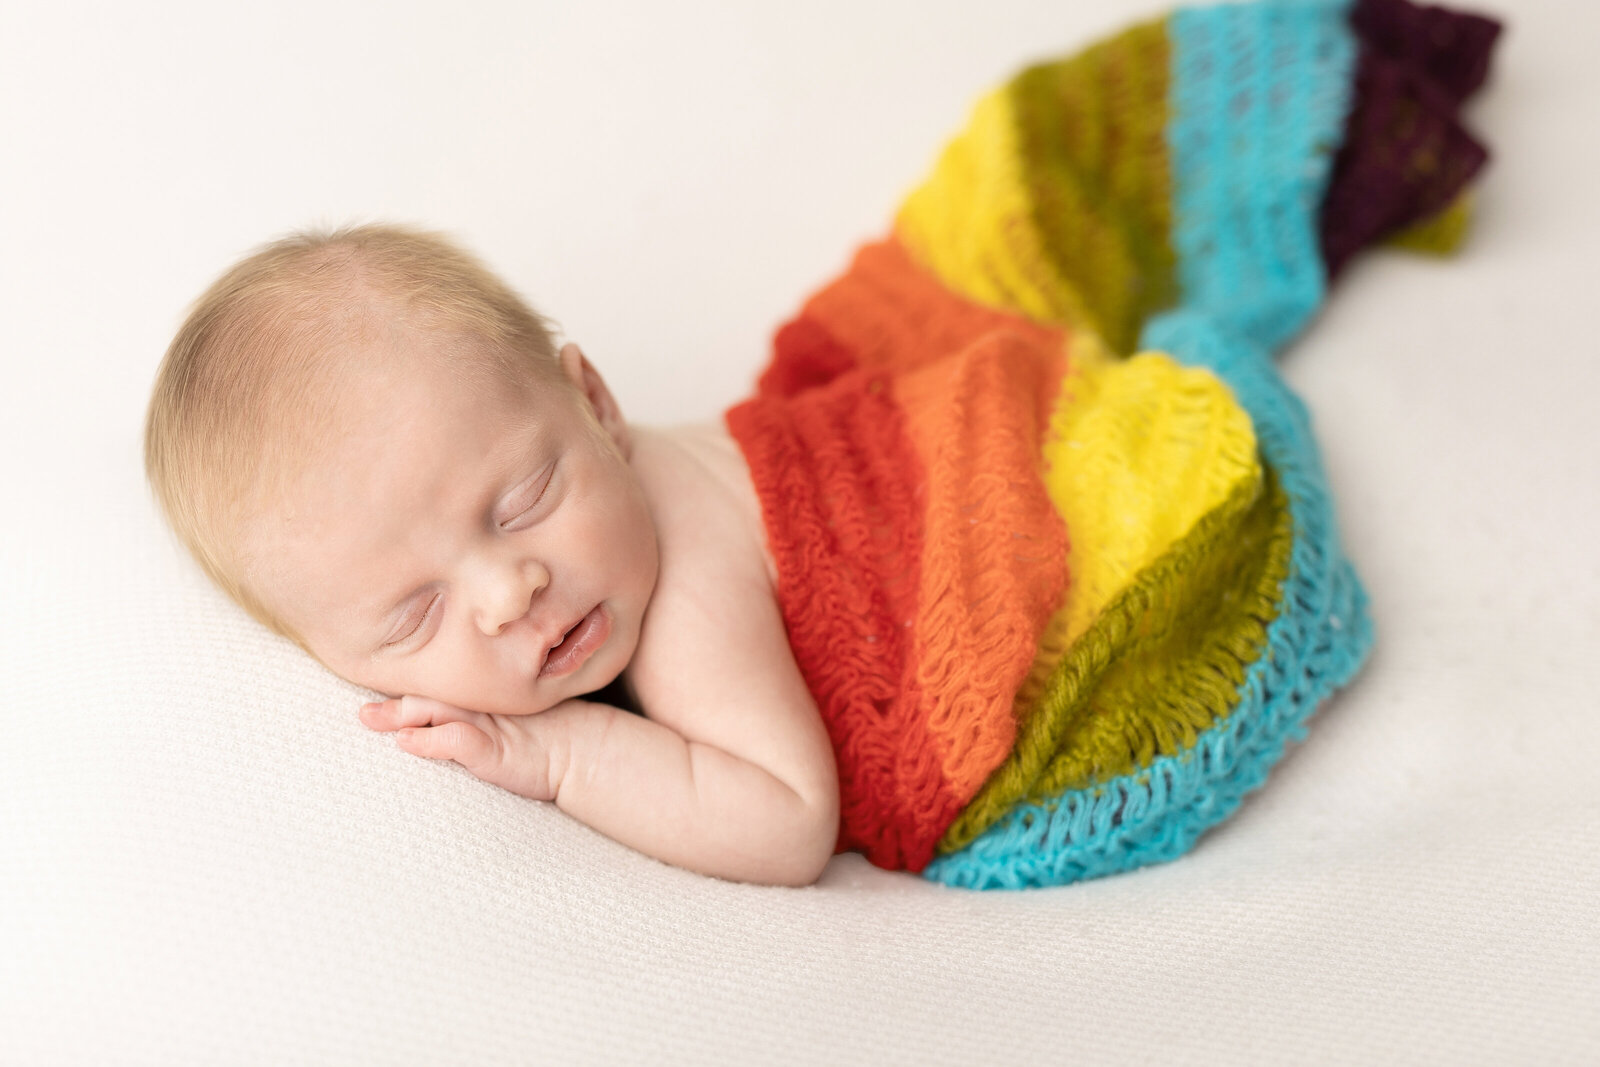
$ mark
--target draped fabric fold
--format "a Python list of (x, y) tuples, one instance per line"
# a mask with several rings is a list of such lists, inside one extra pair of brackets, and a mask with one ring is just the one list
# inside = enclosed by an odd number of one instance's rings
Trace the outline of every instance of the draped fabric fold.
[(1063, 59), (1032, 65), (982, 99), (880, 239), (868, 243), (780, 329), (755, 395), (726, 414), (757, 484), (791, 644), (833, 740), (843, 793), (839, 849), (861, 849), (873, 863), (968, 887), (1055, 885), (1176, 857), (1258, 785), (1321, 701), (1359, 669), (1373, 639), (1362, 588), (1342, 551), (1308, 415), (1271, 360), (1320, 308), (1328, 283), (1360, 249), (1382, 242), (1437, 252), (1458, 247), (1471, 212), (1466, 192), (1488, 155), (1461, 123), (1459, 108), (1485, 80), (1498, 22), (1399, 0), (1262, 0), (1174, 11)]

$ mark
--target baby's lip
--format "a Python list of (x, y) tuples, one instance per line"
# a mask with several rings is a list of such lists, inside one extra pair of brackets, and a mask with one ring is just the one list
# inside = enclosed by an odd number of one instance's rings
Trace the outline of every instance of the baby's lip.
[(543, 676), (549, 664), (551, 652), (564, 641), (575, 630), (600, 609), (600, 605), (596, 605), (571, 621), (547, 638), (541, 638), (541, 652), (536, 676)]
[(560, 628), (538, 638), (540, 651), (538, 662), (538, 669), (542, 671), (551, 650), (562, 642), (567, 634), (582, 621), (583, 615), (569, 621)]

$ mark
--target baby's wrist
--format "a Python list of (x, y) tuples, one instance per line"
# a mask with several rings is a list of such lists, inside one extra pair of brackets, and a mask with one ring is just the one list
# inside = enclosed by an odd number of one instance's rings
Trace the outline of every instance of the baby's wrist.
[(567, 783), (583, 781), (587, 776), (584, 772), (598, 763), (614, 717), (628, 714), (621, 709), (599, 702), (575, 698), (567, 700), (532, 718), (531, 723), (535, 728), (539, 748), (545, 761), (545, 772), (551, 799), (562, 807), (562, 792)]

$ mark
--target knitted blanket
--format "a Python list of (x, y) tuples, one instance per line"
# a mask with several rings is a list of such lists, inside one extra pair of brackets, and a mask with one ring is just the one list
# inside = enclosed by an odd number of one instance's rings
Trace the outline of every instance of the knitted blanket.
[(869, 243), (781, 329), (755, 396), (726, 413), (759, 493), (792, 647), (834, 741), (843, 794), (839, 849), (861, 849), (873, 863), (968, 887), (1055, 885), (1176, 857), (1257, 787), (1317, 706), (1361, 666), (1373, 638), (1363, 590), (1342, 550), (1307, 411), (1278, 375), (1272, 356), (1302, 329), (1354, 252), (1381, 240), (1443, 252), (1458, 244), (1469, 215), (1468, 185), (1487, 157), (1457, 115), (1486, 74), (1498, 22), (1397, 0), (1264, 0), (1173, 12), (1064, 59), (1032, 65), (983, 98), (880, 240)]

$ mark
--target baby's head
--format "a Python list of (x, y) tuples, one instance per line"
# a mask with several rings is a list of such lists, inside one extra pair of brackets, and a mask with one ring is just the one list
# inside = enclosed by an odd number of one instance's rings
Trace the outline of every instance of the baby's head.
[(556, 351), (547, 323), (474, 258), (435, 235), (385, 225), (286, 237), (236, 264), (201, 297), (170, 346), (157, 377), (146, 424), (145, 467), (161, 509), (204, 571), (249, 613), (351, 681), (391, 695), (418, 694), (482, 712), (535, 713), (610, 682), (631, 658), (659, 568), (653, 520), (631, 465), (629, 430), (603, 380), (573, 344)]

